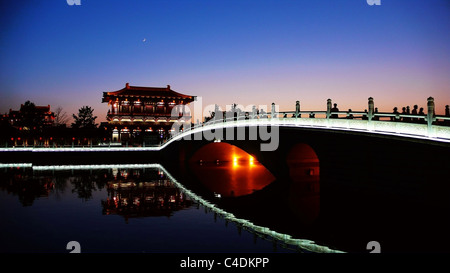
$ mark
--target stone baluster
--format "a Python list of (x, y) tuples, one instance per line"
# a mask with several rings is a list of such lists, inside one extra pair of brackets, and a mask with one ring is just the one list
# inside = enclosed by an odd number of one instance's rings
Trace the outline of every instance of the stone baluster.
[(367, 117), (369, 122), (371, 121), (374, 115), (374, 102), (372, 97), (369, 97), (368, 100), (368, 117)]
[(275, 108), (275, 103), (273, 102), (271, 106), (271, 118), (276, 118), (277, 116), (275, 112), (276, 111)]
[(329, 119), (331, 115), (332, 101), (331, 99), (327, 99), (327, 106), (326, 119)]
[(431, 136), (432, 130), (432, 124), (434, 120), (434, 112), (435, 110), (434, 99), (433, 97), (429, 97), (427, 100), (427, 118), (428, 131), (428, 135)]

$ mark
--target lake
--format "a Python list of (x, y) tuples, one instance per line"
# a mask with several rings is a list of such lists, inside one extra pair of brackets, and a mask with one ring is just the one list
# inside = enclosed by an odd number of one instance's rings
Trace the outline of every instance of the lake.
[[(66, 245), (72, 241), (78, 242), (82, 253), (281, 253), (316, 252), (369, 252), (372, 240), (380, 245), (383, 252), (447, 252), (449, 223), (447, 206), (438, 207), (416, 199), (402, 198), (391, 191), (384, 195), (356, 188), (344, 187), (345, 176), (321, 178), (317, 162), (303, 162), (290, 172), (290, 182), (274, 176), (262, 165), (251, 158), (241, 158), (224, 162), (191, 162), (183, 168), (166, 168), (160, 164), (115, 164), (40, 166), (3, 164), (0, 170), (0, 253), (69, 253), (72, 249)], [(381, 177), (384, 183), (391, 183), (388, 177)], [(322, 191), (321, 184), (328, 185), (327, 191)]]
[[(306, 251), (297, 245), (289, 245), (253, 228), (234, 216), (220, 209), (216, 212), (216, 206), (185, 188), (160, 165), (126, 166), (117, 165), (110, 167), (53, 167), (29, 168), (17, 167), (0, 169), (0, 216), (2, 220), (0, 236), (0, 252), (58, 252), (67, 253), (66, 244), (71, 241), (79, 241), (82, 252), (130, 252), (137, 253), (206, 252), (295, 252)], [(233, 186), (236, 195), (249, 195), (248, 183), (243, 187)], [(235, 170), (233, 184), (249, 178), (249, 174), (241, 171), (242, 177), (238, 177)], [(262, 166), (253, 166), (253, 175), (260, 176), (263, 171)], [(212, 200), (219, 202), (229, 194), (224, 192), (225, 197), (218, 197), (217, 192)], [(225, 167), (221, 165), (219, 173), (222, 178)], [(224, 190), (223, 184), (216, 189)], [(209, 187), (215, 187), (209, 183)]]

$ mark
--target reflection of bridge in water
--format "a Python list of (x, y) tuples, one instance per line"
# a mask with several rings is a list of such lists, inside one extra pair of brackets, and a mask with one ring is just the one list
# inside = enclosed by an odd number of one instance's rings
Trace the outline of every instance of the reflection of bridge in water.
[[(103, 213), (107, 215), (114, 214), (121, 215), (127, 219), (133, 217), (144, 217), (169, 216), (174, 212), (188, 207), (194, 203), (199, 204), (205, 208), (205, 212), (214, 214), (214, 218), (220, 217), (226, 221), (225, 223), (232, 222), (238, 227), (238, 232), (245, 230), (264, 240), (273, 242), (274, 246), (279, 245), (285, 248), (301, 252), (320, 252), (326, 253), (330, 252), (334, 253), (342, 251), (331, 249), (326, 246), (318, 245), (314, 241), (306, 239), (299, 239), (287, 234), (275, 231), (267, 227), (255, 224), (250, 220), (244, 219), (236, 216), (188, 189), (173, 176), (161, 164), (137, 164), (103, 165), (99, 164), (93, 165), (63, 165), (37, 166), (17, 164), (10, 166), (31, 168), (34, 171), (50, 171), (55, 172), (59, 171), (80, 170), (99, 170), (112, 169), (112, 176), (118, 178), (109, 181), (106, 186), (108, 194), (108, 198), (102, 201)], [(139, 176), (139, 172), (132, 170), (142, 170), (155, 171), (159, 174), (155, 179), (135, 179)], [(116, 176), (114, 173), (121, 169), (122, 173)]]

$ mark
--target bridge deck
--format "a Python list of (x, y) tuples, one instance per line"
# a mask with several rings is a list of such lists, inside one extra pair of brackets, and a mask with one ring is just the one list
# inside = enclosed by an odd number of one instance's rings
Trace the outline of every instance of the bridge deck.
[(260, 119), (234, 120), (225, 122), (222, 120), (211, 121), (206, 123), (197, 125), (192, 129), (176, 134), (163, 145), (162, 148), (169, 144), (173, 141), (181, 139), (198, 132), (223, 128), (228, 128), (250, 126), (277, 126), (292, 127), (309, 128), (346, 131), (355, 132), (361, 132), (371, 134), (379, 134), (390, 135), (400, 137), (415, 138), (450, 143), (450, 127), (446, 126), (433, 125), (431, 128), (426, 124), (399, 122), (369, 120), (345, 119), (327, 119), (305, 118), (260, 118)]

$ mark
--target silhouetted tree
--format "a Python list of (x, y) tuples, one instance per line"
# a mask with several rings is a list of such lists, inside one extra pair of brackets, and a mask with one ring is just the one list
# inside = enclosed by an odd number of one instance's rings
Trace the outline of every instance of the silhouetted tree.
[(55, 115), (54, 124), (56, 126), (66, 125), (69, 120), (69, 118), (66, 112), (64, 112), (62, 107), (60, 106), (58, 106), (55, 111), (54, 114)]
[(79, 109), (78, 115), (73, 114), (73, 117), (75, 121), (72, 125), (73, 128), (96, 128), (98, 124), (95, 123), (95, 118), (96, 120), (97, 116), (93, 116), (93, 111), (95, 110), (88, 106), (83, 106), (83, 107)]

